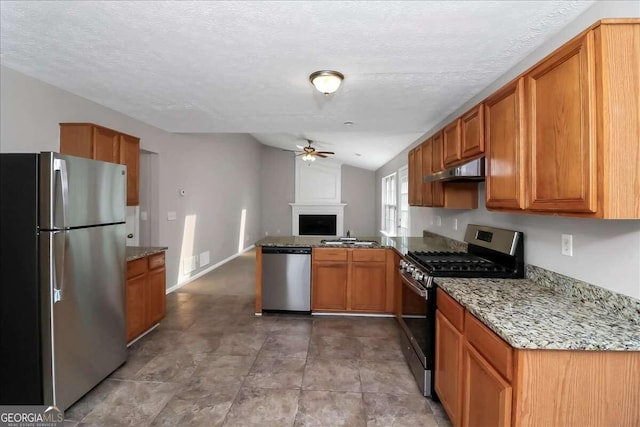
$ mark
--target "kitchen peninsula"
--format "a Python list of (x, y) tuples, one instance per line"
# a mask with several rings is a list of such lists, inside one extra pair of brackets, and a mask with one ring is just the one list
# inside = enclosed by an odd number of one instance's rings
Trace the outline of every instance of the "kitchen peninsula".
[[(463, 425), (636, 425), (640, 417), (640, 322), (640, 301), (527, 264), (525, 279), (497, 279), (437, 278), (436, 363), (435, 373), (436, 391), (454, 426)], [(377, 243), (374, 248), (326, 247), (318, 237), (268, 237), (256, 243), (256, 314), (261, 313), (261, 249), (266, 246), (312, 247), (313, 264), (329, 263), (348, 265), (350, 260), (322, 261), (315, 258), (324, 251), (335, 254), (339, 251), (384, 251), (386, 255), (385, 281), (393, 310), (380, 312), (400, 316), (403, 304), (399, 297), (402, 280), (398, 271), (399, 260), (409, 251), (466, 251), (466, 244), (425, 232), (425, 237), (398, 238), (384, 237), (362, 237)], [(317, 286), (317, 278), (312, 274), (311, 287)], [(334, 309), (335, 314), (348, 311)]]

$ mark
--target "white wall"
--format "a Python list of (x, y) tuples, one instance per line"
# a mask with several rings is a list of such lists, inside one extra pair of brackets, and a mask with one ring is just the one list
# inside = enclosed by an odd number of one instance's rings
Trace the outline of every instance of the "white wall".
[(376, 185), (375, 172), (368, 170), (350, 166), (342, 165), (342, 202), (347, 204), (345, 210), (344, 227), (345, 231), (350, 230), (352, 236), (375, 236), (379, 234), (376, 230), (375, 223), (375, 201)]
[[(158, 224), (157, 244), (169, 247), (167, 254), (167, 287), (171, 286), (186, 278), (180, 275), (180, 259), (182, 251), (197, 254), (206, 250), (211, 251), (211, 265), (238, 252), (240, 246), (250, 245), (257, 237), (260, 225), (259, 184), (260, 144), (250, 136), (242, 134), (190, 135), (171, 134), (72, 94), (3, 67), (0, 70), (0, 152), (15, 152), (59, 151), (59, 122), (91, 122), (141, 137), (141, 149), (158, 153), (158, 190), (157, 211), (151, 212)], [(185, 234), (185, 217), (196, 218), (193, 242), (189, 241), (190, 231)], [(239, 242), (241, 210), (247, 209), (244, 242)], [(167, 211), (176, 211), (178, 220), (167, 221)], [(183, 187), (188, 194), (181, 198), (178, 191)]]
[[(466, 223), (479, 223), (520, 230), (526, 233), (525, 242), (526, 262), (640, 299), (640, 221), (610, 221), (530, 215), (493, 214), (484, 209), (484, 185), (480, 186), (479, 210), (468, 211), (422, 208), (410, 208), (411, 235), (420, 236), (424, 228), (462, 241)], [(421, 138), (389, 162), (376, 171), (376, 183), (383, 177), (407, 164), (408, 151), (432, 134), (491, 94), (561, 45), (599, 19), (609, 17), (640, 17), (640, 2), (630, 1), (600, 1), (594, 5), (556, 35), (547, 40), (530, 55), (431, 129)], [(562, 233), (574, 235), (574, 257), (560, 256), (560, 241)], [(442, 227), (431, 226), (431, 219), (439, 214), (442, 219)], [(452, 230), (452, 222), (457, 218), (459, 222), (459, 231)], [(381, 206), (381, 193), (376, 191), (376, 206)], [(380, 224), (380, 211), (376, 208), (376, 224)]]

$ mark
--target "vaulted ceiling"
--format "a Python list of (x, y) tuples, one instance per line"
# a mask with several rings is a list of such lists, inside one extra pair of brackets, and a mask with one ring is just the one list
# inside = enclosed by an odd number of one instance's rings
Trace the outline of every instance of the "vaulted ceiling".
[[(592, 1), (291, 1), (170, 2), (150, 1), (19, 1), (2, 1), (0, 9), (0, 62), (6, 66), (170, 132), (249, 132), (264, 144), (292, 150), (306, 138), (320, 141), (319, 146), (336, 152), (337, 161), (369, 169), (378, 168), (491, 83), (590, 6)], [(323, 68), (341, 71), (346, 77), (338, 92), (326, 97), (313, 89), (308, 80), (309, 73)]]

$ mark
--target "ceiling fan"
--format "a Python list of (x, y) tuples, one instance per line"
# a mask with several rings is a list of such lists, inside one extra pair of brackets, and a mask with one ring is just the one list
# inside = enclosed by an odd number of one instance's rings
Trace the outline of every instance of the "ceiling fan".
[(313, 147), (311, 145), (313, 141), (308, 139), (306, 140), (308, 144), (306, 147), (299, 145), (297, 145), (298, 150), (299, 149), (303, 151), (295, 155), (298, 156), (302, 156), (302, 160), (311, 162), (314, 161), (316, 157), (326, 158), (331, 155), (334, 155), (335, 153), (331, 151), (318, 151)]

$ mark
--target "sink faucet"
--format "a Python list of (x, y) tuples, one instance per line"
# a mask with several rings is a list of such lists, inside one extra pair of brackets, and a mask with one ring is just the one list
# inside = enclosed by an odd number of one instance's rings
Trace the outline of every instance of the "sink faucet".
[(350, 237), (350, 230), (348, 230), (346, 236), (346, 237)]

